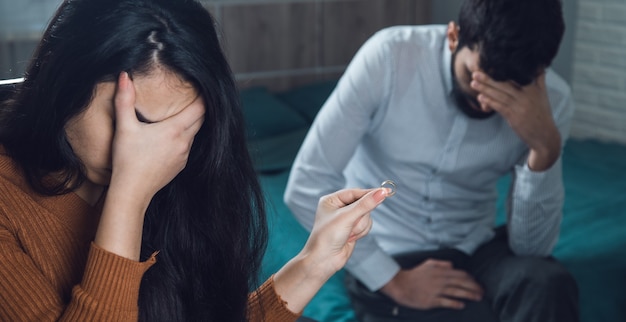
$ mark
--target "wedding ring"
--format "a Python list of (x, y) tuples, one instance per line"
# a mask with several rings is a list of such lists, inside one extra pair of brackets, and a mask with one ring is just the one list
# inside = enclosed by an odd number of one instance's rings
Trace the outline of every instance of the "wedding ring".
[(397, 188), (395, 182), (391, 180), (386, 180), (382, 182), (380, 187), (385, 188), (389, 188), (390, 190), (390, 191), (387, 195), (388, 197), (393, 196), (396, 192)]

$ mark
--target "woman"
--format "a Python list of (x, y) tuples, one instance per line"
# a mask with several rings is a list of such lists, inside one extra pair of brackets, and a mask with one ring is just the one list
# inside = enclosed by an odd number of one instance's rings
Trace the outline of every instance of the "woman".
[(17, 92), (0, 110), (0, 140), (3, 145), (0, 166), (0, 320), (17, 321), (89, 320), (128, 321), (293, 321), (325, 281), (346, 263), (356, 240), (368, 232), (372, 224), (368, 213), (385, 198), (387, 189), (341, 191), (321, 199), (314, 228), (302, 252), (253, 292), (267, 238), (263, 198), (246, 148), (242, 117), (233, 78), (219, 45), (210, 14), (194, 0), (68, 0), (63, 3), (49, 25)]

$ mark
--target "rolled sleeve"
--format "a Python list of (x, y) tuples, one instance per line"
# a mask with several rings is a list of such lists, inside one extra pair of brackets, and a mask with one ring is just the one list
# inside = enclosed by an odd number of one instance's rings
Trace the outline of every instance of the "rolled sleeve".
[(562, 216), (562, 207), (564, 199), (564, 190), (562, 182), (562, 163), (560, 157), (551, 168), (542, 172), (531, 171), (526, 162), (515, 167), (515, 180), (510, 201), (510, 209), (509, 232), (511, 249), (518, 255), (530, 255), (545, 256), (550, 255), (558, 238)]

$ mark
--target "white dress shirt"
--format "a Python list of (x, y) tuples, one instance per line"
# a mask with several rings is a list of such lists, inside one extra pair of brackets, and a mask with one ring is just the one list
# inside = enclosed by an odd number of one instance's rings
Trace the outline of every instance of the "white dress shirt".
[[(383, 202), (372, 214), (374, 225), (369, 235), (359, 240), (346, 268), (371, 290), (377, 290), (390, 281), (400, 268), (391, 256), (403, 252), (447, 248), (455, 248), (468, 254), (493, 237), (497, 197), (496, 184), (499, 178), (508, 173), (512, 174), (507, 221), (511, 248), (518, 255), (549, 255), (558, 238), (564, 197), (560, 158), (548, 171), (534, 172), (527, 167), (528, 147), (515, 133), (504, 118), (497, 114), (485, 120), (470, 119), (456, 107), (452, 98), (451, 53), (447, 46), (446, 26), (425, 26), (398, 26), (381, 30), (368, 40), (357, 53), (333, 92), (318, 114), (293, 164), (285, 195), (285, 201), (299, 222), (311, 230), (319, 197), (346, 187), (370, 188), (379, 186), (384, 180), (391, 179), (397, 184), (397, 193)], [(569, 86), (552, 71), (548, 69), (546, 80), (553, 117), (565, 143), (573, 109)]]

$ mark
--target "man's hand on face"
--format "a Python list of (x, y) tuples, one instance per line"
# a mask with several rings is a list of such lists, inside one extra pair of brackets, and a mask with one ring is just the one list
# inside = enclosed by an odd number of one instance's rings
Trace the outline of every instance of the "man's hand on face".
[(463, 300), (480, 301), (483, 295), (483, 290), (473, 278), (467, 273), (461, 270), (454, 269), (450, 261), (445, 261), (430, 259), (410, 270), (402, 270), (386, 285), (380, 290), (385, 294), (401, 305), (417, 309), (424, 310), (438, 308), (463, 309), (465, 305)]
[(545, 83), (545, 73), (543, 73), (532, 83), (523, 87), (511, 81), (495, 81), (485, 73), (476, 70), (472, 75), (471, 87), (479, 93), (477, 97), (483, 111), (495, 111), (504, 117), (511, 127), (530, 149), (528, 160), (528, 167), (535, 171), (544, 171), (551, 167), (560, 156), (561, 146), (561, 136), (553, 119)]

